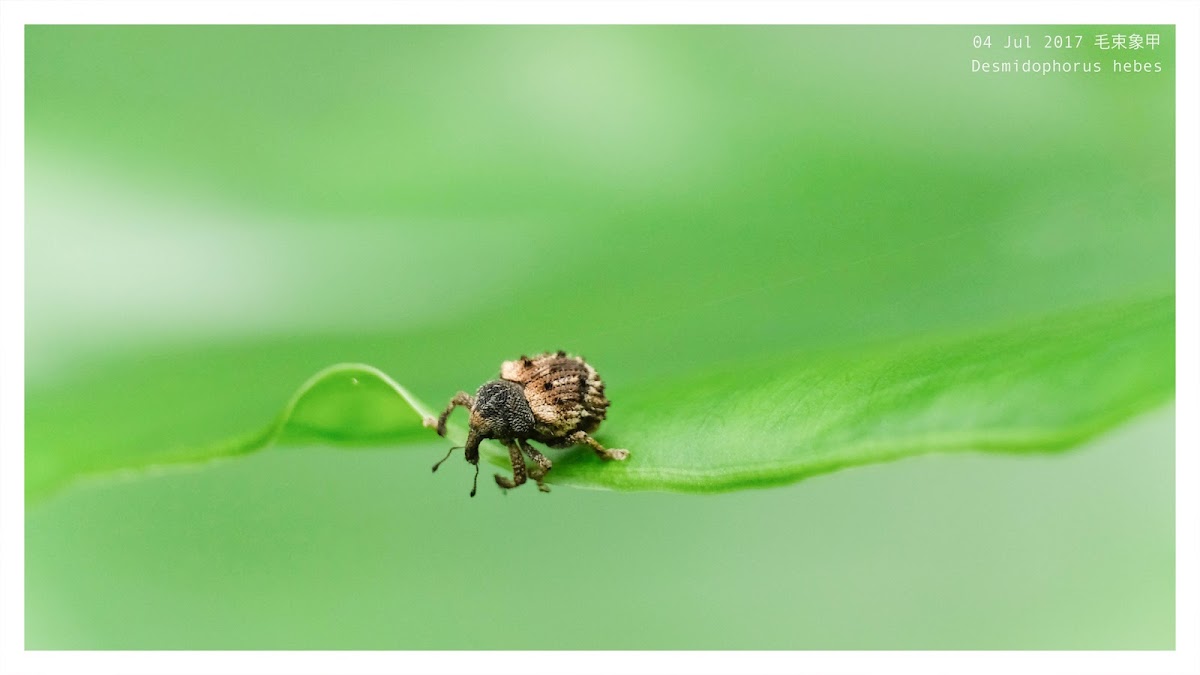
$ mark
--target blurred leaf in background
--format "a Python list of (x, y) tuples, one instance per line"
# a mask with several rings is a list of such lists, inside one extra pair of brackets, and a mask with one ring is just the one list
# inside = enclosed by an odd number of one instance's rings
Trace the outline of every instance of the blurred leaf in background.
[[(145, 27), (29, 27), (26, 36), (27, 490), (45, 491), (76, 475), (186, 455), (193, 449), (255, 439), (304, 380), (333, 362), (369, 362), (432, 406), (493, 376), (501, 359), (560, 346), (585, 355), (602, 370), (615, 405), (603, 431), (633, 447), (648, 434), (688, 441), (681, 424), (729, 452), (731, 431), (760, 430), (740, 452), (792, 449), (815, 436), (775, 434), (767, 399), (741, 397), (719, 418), (714, 392), (782, 392), (810, 379), (811, 405), (792, 417), (836, 420), (832, 440), (893, 439), (955, 429), (1073, 431), (1044, 448), (1067, 446), (1169, 399), (1173, 390), (1173, 56), (1162, 49), (1163, 76), (983, 76), (969, 72), (971, 27)], [(387, 453), (274, 452), (204, 471), (78, 487), (31, 509), (27, 519), (27, 645), (33, 648), (1169, 648), (1174, 641), (1170, 418), (1160, 413), (1095, 457), (938, 459), (733, 497), (553, 493), (475, 500), (427, 475), (444, 442)], [(459, 635), (453, 627), (471, 612), (483, 625), (556, 623), (543, 636)], [(555, 469), (564, 480), (621, 487), (621, 473), (585, 475), (568, 460)], [(495, 582), (514, 569), (542, 579), (533, 599)], [(883, 415), (865, 381), (918, 405)], [(1146, 490), (1103, 502), (1100, 485)], [(504, 528), (515, 516), (529, 523), (528, 542)], [(737, 522), (739, 547), (712, 548)], [(736, 593), (717, 590), (725, 579), (751, 579)], [(946, 377), (925, 390), (928, 363)], [(986, 436), (967, 436), (960, 447), (987, 447)]]

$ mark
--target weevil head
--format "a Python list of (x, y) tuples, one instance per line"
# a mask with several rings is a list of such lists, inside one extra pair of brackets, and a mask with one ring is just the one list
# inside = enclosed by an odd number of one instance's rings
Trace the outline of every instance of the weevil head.
[(470, 414), (470, 430), (465, 451), (468, 462), (475, 463), (479, 460), (478, 447), (481, 441), (487, 438), (506, 440), (521, 438), (527, 438), (533, 429), (534, 417), (521, 384), (502, 379), (489, 382), (480, 387), (475, 396), (475, 402)]

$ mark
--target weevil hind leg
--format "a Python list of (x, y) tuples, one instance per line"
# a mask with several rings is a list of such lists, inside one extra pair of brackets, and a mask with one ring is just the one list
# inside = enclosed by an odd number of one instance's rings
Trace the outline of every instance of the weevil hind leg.
[(473, 407), (475, 402), (473, 397), (465, 392), (459, 391), (451, 400), (445, 409), (437, 419), (430, 416), (425, 417), (423, 421), (424, 426), (430, 428), (435, 428), (440, 436), (445, 436), (445, 430), (447, 419), (456, 407), (461, 406), (466, 407), (469, 409)]
[(510, 479), (500, 474), (495, 474), (495, 481), (501, 487), (507, 489), (511, 489), (519, 486), (525, 483), (527, 478), (526, 466), (518, 442), (512, 441), (504, 443), (508, 448), (513, 470), (513, 478)]
[(572, 444), (581, 445), (586, 445), (593, 449), (597, 455), (603, 459), (610, 460), (621, 461), (626, 460), (629, 456), (629, 451), (624, 449), (606, 449), (597, 441), (585, 432), (578, 431), (567, 438)]
[(552, 463), (550, 459), (534, 448), (527, 442), (519, 439), (517, 442), (525, 453), (538, 465), (529, 469), (529, 476), (536, 481), (539, 491), (544, 492), (550, 492), (549, 487), (545, 485), (544, 480), (545, 476), (552, 468)]

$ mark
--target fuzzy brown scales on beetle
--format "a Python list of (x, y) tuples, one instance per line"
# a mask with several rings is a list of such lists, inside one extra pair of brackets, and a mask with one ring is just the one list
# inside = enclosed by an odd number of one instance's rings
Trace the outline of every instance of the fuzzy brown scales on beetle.
[[(513, 467), (513, 478), (497, 474), (496, 481), (503, 488), (514, 488), (525, 482), (527, 476), (534, 478), (540, 490), (549, 491), (543, 479), (552, 466), (551, 461), (531, 446), (527, 441), (535, 441), (554, 448), (587, 445), (603, 459), (624, 460), (630, 455), (627, 450), (605, 448), (590, 436), (605, 418), (610, 403), (604, 392), (604, 383), (593, 367), (582, 358), (560, 351), (531, 357), (525, 356), (501, 364), (500, 378), (481, 385), (474, 396), (459, 391), (438, 418), (426, 418), (425, 423), (444, 437), (446, 420), (456, 407), (463, 406), (470, 410), (470, 429), (465, 449), (466, 461), (475, 465), (478, 476), (479, 445), (484, 439), (493, 438), (508, 447)], [(537, 465), (527, 471), (522, 452)], [(432, 467), (435, 472), (444, 458)]]

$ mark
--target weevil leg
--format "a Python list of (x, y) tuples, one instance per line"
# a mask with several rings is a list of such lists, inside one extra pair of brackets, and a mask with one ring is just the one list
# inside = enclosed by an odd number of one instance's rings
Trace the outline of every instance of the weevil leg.
[(514, 441), (510, 441), (506, 443), (509, 451), (510, 459), (513, 469), (513, 478), (510, 479), (500, 474), (495, 474), (495, 479), (497, 484), (506, 489), (511, 489), (519, 486), (526, 482), (526, 467), (519, 444)]
[(608, 460), (612, 460), (623, 461), (629, 457), (629, 451), (624, 449), (606, 449), (600, 443), (583, 431), (578, 431), (567, 438), (572, 443), (578, 445), (586, 445), (593, 449), (599, 457)]
[(537, 465), (529, 470), (529, 476), (536, 481), (539, 491), (546, 492), (550, 491), (549, 487), (544, 484), (544, 477), (552, 468), (552, 463), (550, 459), (534, 448), (527, 442), (518, 439), (518, 443), (524, 451)]
[(435, 428), (440, 436), (445, 436), (445, 430), (446, 422), (449, 416), (456, 407), (461, 406), (472, 408), (475, 402), (473, 397), (465, 392), (459, 391), (451, 400), (445, 409), (437, 419), (430, 417), (425, 417), (423, 421), (424, 426), (430, 428)]

